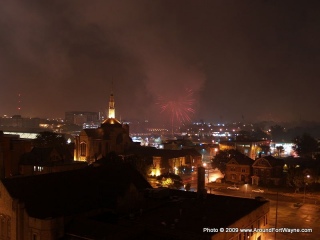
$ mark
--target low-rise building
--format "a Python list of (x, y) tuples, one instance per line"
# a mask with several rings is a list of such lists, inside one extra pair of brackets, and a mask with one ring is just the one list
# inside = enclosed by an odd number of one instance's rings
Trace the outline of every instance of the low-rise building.
[(20, 174), (25, 176), (30, 175), (44, 174), (48, 173), (73, 170), (84, 168), (89, 165), (86, 162), (76, 161), (73, 160), (73, 156), (71, 152), (66, 148), (42, 147), (34, 147), (29, 153), (25, 153), (21, 158), (20, 165)]
[(284, 163), (283, 159), (277, 159), (271, 156), (265, 156), (255, 160), (254, 164), (252, 166), (253, 170), (252, 183), (253, 185), (257, 185), (262, 184), (267, 185), (271, 184), (275, 185), (279, 185), (283, 176)]
[(195, 168), (200, 165), (202, 165), (202, 157), (200, 153), (194, 149), (168, 150), (170, 149), (158, 149), (151, 147), (136, 147), (131, 149), (127, 154), (133, 154), (141, 156), (146, 157), (152, 158), (153, 164), (151, 171), (151, 175), (156, 176), (169, 172), (178, 174), (179, 168), (184, 166), (190, 168)]
[(221, 141), (219, 144), (219, 150), (229, 150), (231, 149), (236, 150), (249, 157), (252, 159), (256, 159), (259, 155), (260, 151), (260, 148), (263, 146), (269, 146), (269, 141), (267, 140), (248, 140), (246, 141)]
[(225, 176), (225, 180), (230, 182), (237, 183), (249, 183), (252, 173), (251, 169), (252, 165), (254, 162), (254, 160), (244, 155), (240, 155), (236, 157), (238, 158), (233, 158), (229, 161), (227, 162), (226, 167)]
[(20, 160), (21, 156), (27, 152), (31, 151), (32, 147), (32, 141), (27, 139), (22, 139), (18, 136), (20, 135), (4, 134), (1, 130), (0, 133), (0, 178), (6, 178), (18, 175), (20, 174), (19, 165)]

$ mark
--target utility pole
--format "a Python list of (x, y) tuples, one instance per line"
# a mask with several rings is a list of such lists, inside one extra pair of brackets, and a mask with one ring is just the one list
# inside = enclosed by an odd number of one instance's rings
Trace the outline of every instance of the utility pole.
[(275, 225), (275, 231), (274, 240), (276, 240), (276, 236), (277, 222), (278, 208), (278, 200), (279, 192), (277, 192), (276, 208)]

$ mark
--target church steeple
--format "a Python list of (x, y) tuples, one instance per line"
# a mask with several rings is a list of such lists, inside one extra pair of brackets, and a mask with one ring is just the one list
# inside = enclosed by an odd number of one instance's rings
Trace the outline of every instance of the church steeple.
[(113, 93), (110, 94), (109, 103), (109, 107), (108, 118), (115, 118), (115, 109), (114, 98)]
[[(108, 126), (122, 126), (120, 122), (115, 118), (115, 104), (113, 92), (112, 90), (109, 99), (108, 117), (108, 118), (103, 121), (101, 125), (101, 127)], [(113, 81), (112, 83), (112, 88), (113, 86)]]
[(112, 89), (109, 100), (109, 107), (108, 118), (115, 118), (115, 105), (113, 91), (113, 81), (112, 84)]

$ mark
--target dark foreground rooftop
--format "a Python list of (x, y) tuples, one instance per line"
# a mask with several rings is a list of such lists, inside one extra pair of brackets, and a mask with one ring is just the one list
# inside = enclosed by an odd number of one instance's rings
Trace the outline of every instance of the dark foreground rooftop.
[(133, 209), (128, 215), (118, 216), (111, 212), (102, 214), (91, 218), (83, 218), (74, 220), (67, 228), (66, 239), (78, 239), (73, 236), (85, 236), (89, 239), (210, 239), (213, 233), (207, 234), (202, 232), (204, 227), (217, 228), (229, 226), (246, 215), (265, 204), (265, 201), (258, 201), (254, 199), (239, 198), (216, 195), (208, 195), (200, 199), (196, 192), (188, 192), (167, 189), (167, 194), (153, 194), (153, 191), (159, 190), (151, 190), (141, 209)]
[(29, 216), (41, 219), (52, 218), (63, 216), (67, 216), (93, 210), (105, 208), (111, 209), (115, 208), (119, 197), (121, 197), (133, 186), (140, 191), (151, 187), (149, 183), (134, 169), (126, 164), (121, 163), (109, 163), (100, 167), (88, 167), (84, 169), (62, 172), (38, 175), (34, 176), (13, 178), (1, 180), (8, 191), (11, 197), (24, 203)]

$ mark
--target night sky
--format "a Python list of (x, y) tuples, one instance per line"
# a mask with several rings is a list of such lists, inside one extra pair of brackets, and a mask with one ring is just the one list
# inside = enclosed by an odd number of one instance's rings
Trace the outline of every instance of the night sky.
[[(123, 119), (142, 119), (156, 120), (168, 118), (168, 112), (160, 113), (159, 98), (175, 101), (183, 97), (188, 88), (194, 92), (194, 114), (191, 119), (197, 121), (202, 119), (208, 122), (225, 121), (295, 121), (299, 120), (320, 121), (319, 101), (320, 79), (320, 1), (236, 0), (210, 0), (206, 1), (184, 0), (136, 0), (90, 1), (86, 0), (62, 1), (5, 0), (0, 3), (0, 116), (20, 114), (26, 117), (64, 117), (64, 111), (102, 111), (107, 108), (113, 80), (116, 105), (116, 117)], [(20, 92), (21, 96), (21, 111), (17, 110)]]

